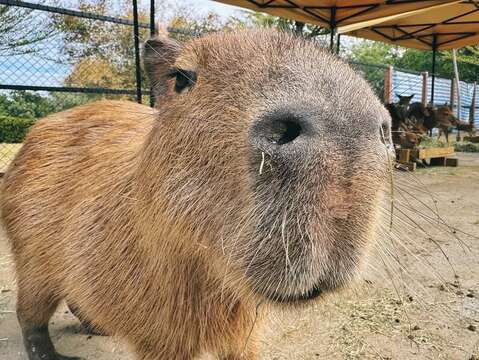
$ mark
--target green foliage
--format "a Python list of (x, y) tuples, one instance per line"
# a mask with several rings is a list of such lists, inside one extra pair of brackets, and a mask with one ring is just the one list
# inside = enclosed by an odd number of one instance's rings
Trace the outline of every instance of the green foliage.
[[(65, 80), (65, 85), (69, 86), (90, 87), (101, 87), (125, 89), (135, 88), (136, 83), (135, 72), (134, 35), (131, 27), (99, 21), (94, 21), (72, 16), (52, 15), (52, 19), (55, 29), (62, 36), (61, 47), (61, 55), (64, 61), (72, 64), (72, 70)], [(200, 16), (194, 13), (191, 7), (183, 7), (172, 1), (159, 3), (158, 13), (161, 17), (165, 10), (165, 6), (170, 6), (171, 17), (162, 25), (182, 29), (185, 33), (201, 34), (223, 30), (229, 30), (245, 25), (242, 21), (233, 17), (223, 21), (218, 14), (212, 12)], [(102, 15), (117, 16), (124, 18), (133, 19), (131, 1), (127, 0), (80, 0), (79, 5), (80, 10)], [(149, 23), (149, 14), (148, 9), (139, 7), (139, 22), (144, 23)], [(149, 29), (140, 28), (140, 38), (143, 43), (149, 36)], [(181, 41), (192, 37), (179, 33), (174, 33), (169, 35)], [(147, 80), (143, 75), (144, 87), (148, 88)]]
[(13, 91), (9, 96), (5, 95), (0, 95), (0, 114), (13, 117), (24, 118), (30, 118), (30, 119), (43, 117), (57, 110), (57, 106), (47, 97), (41, 96), (35, 93), (26, 91)]
[(384, 71), (385, 71), (384, 67), (372, 66), (366, 65), (368, 64), (351, 63), (352, 67), (356, 69), (369, 83), (378, 97), (383, 99), (384, 89)]
[[(85, 86), (119, 88), (132, 88), (135, 84), (134, 34), (131, 27), (100, 21), (94, 21), (78, 17), (53, 14), (51, 20), (55, 29), (62, 37), (60, 52), (63, 61), (72, 64), (72, 71), (65, 81), (66, 86)], [(93, 2), (81, 0), (78, 6), (79, 10), (102, 15), (116, 15), (126, 18), (132, 19), (131, 3), (126, 0), (115, 4), (111, 1), (101, 0)], [(139, 10), (139, 22), (148, 22), (148, 13), (144, 10)], [(140, 39), (147, 40), (147, 29), (140, 28)], [(111, 8), (120, 9), (118, 14), (111, 14)]]
[[(379, 42), (366, 41), (362, 41), (352, 47), (348, 56), (351, 60), (370, 63), (392, 65), (396, 67), (420, 72), (425, 71), (431, 72), (432, 66), (432, 52), (413, 49), (407, 49), (392, 45)], [(458, 50), (458, 66), (461, 80), (469, 82), (477, 81), (479, 72), (479, 46), (471, 46)], [(441, 77), (448, 78), (453, 78), (454, 76), (451, 51), (443, 51), (437, 53), (436, 62), (436, 74)]]
[(440, 148), (449, 147), (449, 144), (443, 140), (442, 140), (435, 136), (435, 137), (424, 136), (421, 141), (419, 147), (420, 148)]
[(262, 27), (275, 28), (284, 31), (296, 33), (301, 35), (307, 38), (314, 38), (321, 35), (325, 35), (330, 33), (330, 30), (317, 25), (306, 24), (293, 20), (275, 16), (273, 16), (258, 12), (246, 12), (246, 23), (253, 27)]
[(43, 96), (38, 93), (26, 91), (13, 91), (7, 95), (5, 94), (0, 94), (0, 116), (28, 119), (36, 119), (44, 117), (52, 113), (62, 111), (78, 105), (84, 104), (90, 101), (102, 98), (102, 95), (90, 94), (55, 93)]
[(460, 152), (479, 152), (479, 143), (465, 142), (456, 142), (454, 145), (455, 151)]
[(394, 65), (397, 61), (400, 56), (400, 52), (395, 46), (388, 44), (377, 42), (365, 41), (356, 44), (351, 47), (350, 54), (350, 59), (356, 61), (373, 64)]
[(34, 124), (35, 120), (31, 119), (16, 118), (8, 116), (0, 115), (0, 143), (18, 143), (22, 142), (27, 133), (29, 128)]

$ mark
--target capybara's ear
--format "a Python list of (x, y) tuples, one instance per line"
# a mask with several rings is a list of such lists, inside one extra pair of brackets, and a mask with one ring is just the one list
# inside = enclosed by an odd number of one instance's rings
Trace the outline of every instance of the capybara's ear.
[(170, 68), (174, 63), (176, 58), (181, 50), (181, 44), (165, 35), (161, 35), (148, 40), (144, 45), (143, 50), (143, 60), (146, 73), (150, 81), (152, 89), (156, 95), (166, 95), (168, 90), (167, 82), (170, 72)]

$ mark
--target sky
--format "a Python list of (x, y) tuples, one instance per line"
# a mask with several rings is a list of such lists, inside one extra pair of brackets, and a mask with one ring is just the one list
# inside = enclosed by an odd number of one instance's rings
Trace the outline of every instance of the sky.
[(183, 2), (193, 4), (197, 8), (204, 8), (208, 11), (214, 11), (222, 16), (226, 17), (236, 14), (243, 9), (229, 5), (223, 4), (215, 1), (209, 0), (198, 0), (194, 1), (191, 0)]
[[(60, 65), (46, 60), (40, 63), (36, 60), (32, 59), (29, 55), (6, 58), (7, 57), (0, 57), (0, 83), (5, 83), (19, 85), (32, 85), (36, 86), (48, 84), (50, 86), (61, 86), (64, 79), (70, 71), (70, 67), (66, 65)], [(225, 18), (232, 15), (238, 15), (242, 11), (240, 8), (223, 4), (209, 0), (174, 0), (180, 5), (187, 5), (199, 10), (203, 14), (212, 11)], [(74, 0), (64, 0), (62, 5), (73, 9), (77, 8), (76, 4)], [(48, 0), (44, 2), (49, 5), (59, 6), (56, 0)], [(146, 6), (149, 4), (149, 0), (139, 0)]]

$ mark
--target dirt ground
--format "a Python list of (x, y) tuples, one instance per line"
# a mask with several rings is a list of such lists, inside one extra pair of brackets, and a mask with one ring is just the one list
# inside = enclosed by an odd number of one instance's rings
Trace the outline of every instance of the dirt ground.
[[(260, 359), (456, 359), (479, 360), (479, 154), (459, 154), (460, 166), (456, 168), (435, 168), (421, 169), (414, 174), (396, 173), (393, 225), (390, 232), (388, 218), (363, 276), (352, 288), (331, 296), (307, 308), (285, 311), (269, 310), (260, 345)], [(52, 319), (50, 328), (54, 342), (60, 352), (90, 359), (134, 359), (121, 340), (108, 337), (90, 336), (82, 332), (77, 320), (63, 306)], [(15, 312), (15, 285), (11, 261), (5, 236), (0, 233), (0, 359), (13, 360), (25, 359)]]

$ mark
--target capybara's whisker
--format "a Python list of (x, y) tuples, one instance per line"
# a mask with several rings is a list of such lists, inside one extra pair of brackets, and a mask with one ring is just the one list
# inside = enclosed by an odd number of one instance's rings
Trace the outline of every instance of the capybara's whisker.
[(255, 359), (258, 327), (268, 308), (286, 309), (302, 307), (348, 286), (361, 270), (361, 265), (381, 228), (378, 224), (383, 196), (390, 184), (390, 229), (398, 214), (406, 219), (402, 203), (397, 204), (392, 167), (390, 116), (366, 81), (347, 64), (312, 41), (286, 33), (263, 29), (218, 33), (180, 43), (161, 35), (148, 41), (143, 48), (144, 67), (158, 104), (155, 109), (124, 101), (104, 101), (77, 107), (36, 122), (4, 177), (1, 196), (2, 216), (11, 243), (18, 281), (17, 312), (29, 360), (44, 358), (59, 360), (48, 333), (48, 322), (60, 301), (66, 300), (80, 317), (102, 331), (129, 341), (141, 359), (194, 359), (207, 354), (222, 359)]

